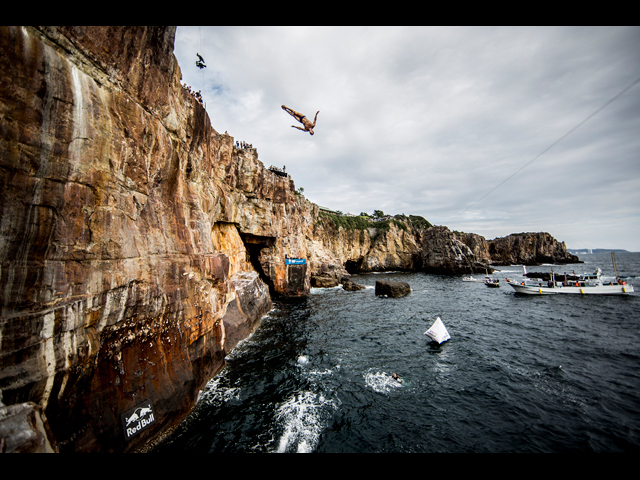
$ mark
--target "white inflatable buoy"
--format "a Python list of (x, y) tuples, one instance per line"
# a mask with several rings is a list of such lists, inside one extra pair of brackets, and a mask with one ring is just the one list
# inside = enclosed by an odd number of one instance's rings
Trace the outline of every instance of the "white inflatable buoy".
[(433, 340), (440, 344), (450, 339), (450, 335), (439, 316), (434, 323), (424, 334)]
[(302, 355), (298, 357), (297, 362), (302, 365), (308, 363), (308, 358), (306, 356)]

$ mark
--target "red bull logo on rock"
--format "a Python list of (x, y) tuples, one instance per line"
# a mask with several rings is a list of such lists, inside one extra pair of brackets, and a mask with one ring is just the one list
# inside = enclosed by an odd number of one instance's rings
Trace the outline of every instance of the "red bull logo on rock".
[(156, 422), (151, 402), (147, 401), (133, 408), (121, 415), (121, 417), (125, 438), (126, 440), (130, 439)]

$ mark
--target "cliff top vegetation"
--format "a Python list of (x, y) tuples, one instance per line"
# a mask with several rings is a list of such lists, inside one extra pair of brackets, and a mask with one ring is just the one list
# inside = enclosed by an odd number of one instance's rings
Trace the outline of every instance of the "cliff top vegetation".
[(333, 223), (336, 229), (343, 228), (349, 230), (363, 230), (371, 228), (375, 228), (381, 230), (388, 230), (392, 224), (405, 231), (412, 229), (424, 229), (429, 228), (433, 225), (421, 216), (399, 214), (394, 216), (386, 215), (381, 211), (375, 210), (373, 215), (362, 213), (358, 216), (348, 216), (339, 214), (335, 214), (324, 211), (320, 211), (320, 216), (317, 222), (321, 222), (325, 219)]

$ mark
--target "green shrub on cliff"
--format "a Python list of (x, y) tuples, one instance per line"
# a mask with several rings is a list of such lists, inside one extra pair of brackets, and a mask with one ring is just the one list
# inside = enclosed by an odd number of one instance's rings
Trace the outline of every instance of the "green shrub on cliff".
[(379, 229), (384, 231), (388, 231), (392, 223), (393, 224), (405, 231), (408, 231), (408, 228), (406, 224), (400, 220), (394, 218), (394, 219), (376, 222), (372, 222), (371, 226)]
[(427, 220), (422, 217), (412, 215), (408, 217), (403, 214), (397, 215), (391, 219), (380, 221), (372, 220), (371, 216), (348, 216), (332, 214), (324, 211), (320, 211), (319, 223), (325, 219), (331, 222), (336, 229), (343, 228), (347, 230), (364, 230), (370, 228), (375, 228), (387, 232), (392, 224), (405, 231), (409, 231), (410, 227), (417, 228), (428, 228), (432, 226)]
[(364, 230), (371, 227), (373, 222), (369, 222), (365, 217), (357, 216), (348, 216), (331, 214), (326, 212), (320, 212), (320, 217), (331, 221), (336, 228), (341, 227), (350, 230)]
[(409, 215), (409, 219), (413, 226), (420, 229), (424, 229), (431, 228), (433, 225), (423, 217), (419, 216)]

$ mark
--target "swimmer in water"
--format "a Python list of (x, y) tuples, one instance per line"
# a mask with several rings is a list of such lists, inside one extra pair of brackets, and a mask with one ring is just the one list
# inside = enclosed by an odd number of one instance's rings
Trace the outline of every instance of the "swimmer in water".
[(393, 375), (393, 378), (400, 383), (402, 382), (402, 381), (395, 372)]

